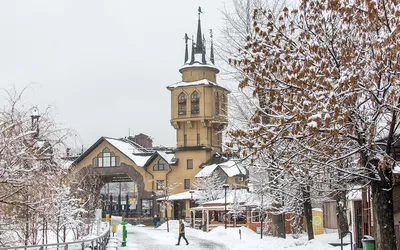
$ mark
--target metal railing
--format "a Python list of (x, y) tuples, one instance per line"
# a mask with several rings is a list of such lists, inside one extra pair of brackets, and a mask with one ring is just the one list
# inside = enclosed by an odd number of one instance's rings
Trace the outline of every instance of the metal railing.
[(39, 245), (30, 245), (7, 247), (0, 247), (0, 250), (24, 249), (34, 250), (57, 249), (62, 250), (60, 249), (66, 250), (71, 249), (80, 249), (84, 250), (86, 248), (101, 250), (105, 250), (109, 240), (110, 234), (110, 227), (108, 222), (106, 228), (102, 234), (96, 237), (90, 239), (70, 242), (55, 243)]

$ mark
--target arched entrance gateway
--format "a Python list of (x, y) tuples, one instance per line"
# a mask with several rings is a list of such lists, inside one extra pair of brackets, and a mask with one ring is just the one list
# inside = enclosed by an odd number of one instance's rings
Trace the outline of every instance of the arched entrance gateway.
[[(78, 192), (81, 201), (89, 211), (94, 211), (94, 209), (102, 207), (103, 215), (107, 213), (127, 217), (139, 217), (144, 216), (149, 217), (159, 213), (158, 206), (156, 200), (157, 196), (155, 186), (156, 181), (155, 176), (148, 168), (161, 161), (166, 163), (165, 169), (167, 170), (173, 162), (174, 155), (163, 152), (161, 157), (160, 152), (147, 150), (129, 139), (118, 139), (102, 137), (95, 143), (78, 158), (74, 162), (70, 172), (70, 176), (72, 180), (72, 184)], [(116, 192), (110, 192), (109, 184), (116, 183), (124, 183), (131, 182), (130, 188), (121, 188)]]

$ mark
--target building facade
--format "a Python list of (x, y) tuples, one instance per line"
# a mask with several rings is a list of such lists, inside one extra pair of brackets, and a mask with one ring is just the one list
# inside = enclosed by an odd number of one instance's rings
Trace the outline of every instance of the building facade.
[[(135, 213), (142, 216), (145, 210), (148, 216), (158, 214), (174, 218), (188, 216), (190, 208), (190, 199), (177, 200), (167, 207), (167, 216), (157, 200), (166, 194), (165, 189), (171, 186), (176, 187), (168, 191), (168, 195), (184, 193), (192, 189), (196, 176), (216, 154), (222, 153), (222, 131), (228, 123), (227, 114), (227, 103), (229, 91), (216, 83), (219, 71), (214, 64), (214, 50), (211, 37), (209, 56), (207, 56), (205, 40), (201, 30), (201, 21), (199, 12), (196, 40), (192, 39), (189, 51), (188, 37), (186, 34), (184, 64), (179, 70), (182, 75), (182, 80), (167, 87), (171, 94), (171, 125), (176, 129), (176, 147), (172, 152), (154, 150), (148, 147), (151, 143), (148, 137), (126, 138), (119, 139), (102, 137), (95, 143), (74, 162), (71, 173), (75, 174), (85, 169), (98, 176), (105, 183), (123, 181), (134, 181), (137, 186), (137, 197), (127, 197), (127, 200), (135, 200)], [(226, 175), (227, 183), (233, 183), (235, 178), (238, 180), (238, 176), (232, 175)], [(245, 173), (239, 171), (240, 181), (244, 181)], [(124, 205), (125, 209), (130, 209), (128, 205)], [(123, 215), (125, 211), (118, 211)]]

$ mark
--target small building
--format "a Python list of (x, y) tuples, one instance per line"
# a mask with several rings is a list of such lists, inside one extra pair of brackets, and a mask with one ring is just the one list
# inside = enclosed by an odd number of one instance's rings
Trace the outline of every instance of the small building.
[(237, 159), (229, 159), (225, 157), (221, 156), (215, 156), (203, 165), (201, 171), (194, 176), (197, 178), (205, 178), (209, 177), (213, 174), (217, 174), (217, 176), (231, 187), (238, 188), (243, 187), (247, 188), (247, 184), (249, 175), (249, 172), (247, 166), (243, 165), (241, 160)]

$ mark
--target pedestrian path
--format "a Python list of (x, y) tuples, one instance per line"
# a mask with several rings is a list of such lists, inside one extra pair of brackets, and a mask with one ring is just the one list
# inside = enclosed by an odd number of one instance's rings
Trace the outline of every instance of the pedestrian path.
[(163, 230), (158, 230), (153, 228), (143, 227), (132, 227), (134, 226), (127, 228), (128, 233), (127, 242), (127, 249), (150, 250), (156, 250), (160, 249), (164, 250), (175, 249), (173, 250), (182, 249), (189, 249), (193, 250), (200, 249), (204, 249), (227, 250), (226, 246), (219, 243), (214, 242), (211, 240), (201, 239), (186, 233), (186, 236), (189, 242), (189, 245), (186, 245), (185, 241), (181, 239), (181, 244), (178, 246), (175, 245), (178, 239), (178, 233), (174, 234), (172, 231), (169, 233)]

